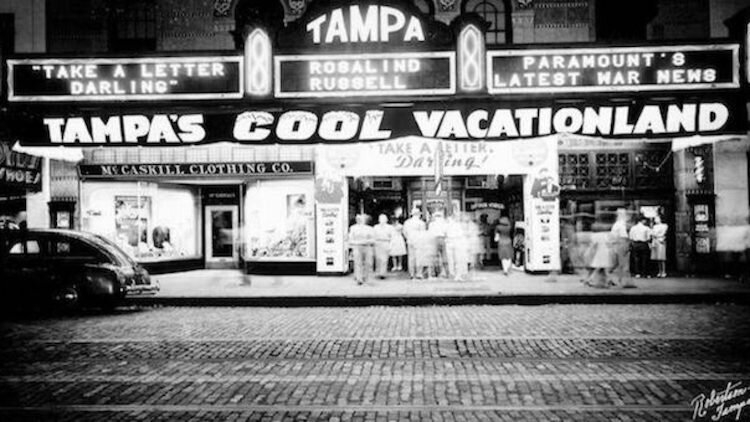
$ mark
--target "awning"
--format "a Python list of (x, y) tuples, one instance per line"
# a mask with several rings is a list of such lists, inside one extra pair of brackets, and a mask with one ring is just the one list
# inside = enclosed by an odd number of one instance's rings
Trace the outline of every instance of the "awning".
[(73, 162), (80, 162), (83, 158), (82, 148), (73, 147), (53, 146), (55, 147), (41, 146), (21, 146), (19, 142), (16, 142), (12, 149), (14, 151), (28, 154), (40, 157), (57, 160)]

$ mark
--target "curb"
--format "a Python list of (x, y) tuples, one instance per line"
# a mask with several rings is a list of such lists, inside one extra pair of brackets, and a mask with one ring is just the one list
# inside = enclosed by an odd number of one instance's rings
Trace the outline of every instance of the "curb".
[(144, 306), (211, 307), (351, 307), (378, 306), (492, 305), (520, 305), (533, 306), (553, 304), (712, 304), (720, 303), (743, 305), (750, 305), (750, 293), (730, 293), (708, 294), (695, 293), (697, 294), (650, 294), (628, 295), (594, 295), (590, 294), (568, 295), (506, 295), (446, 296), (373, 296), (369, 297), (349, 296), (262, 297), (135, 297), (126, 299), (126, 305)]

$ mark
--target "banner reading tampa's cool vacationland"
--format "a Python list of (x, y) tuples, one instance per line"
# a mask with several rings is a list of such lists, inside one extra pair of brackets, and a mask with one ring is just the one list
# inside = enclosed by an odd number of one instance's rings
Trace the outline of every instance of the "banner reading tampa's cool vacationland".
[(408, 136), (461, 140), (498, 140), (527, 138), (563, 133), (620, 138), (670, 138), (682, 136), (739, 133), (745, 131), (744, 116), (737, 116), (735, 111), (745, 105), (731, 98), (727, 99), (708, 99), (665, 102), (595, 102), (540, 105), (539, 101), (530, 104), (486, 102), (443, 103), (437, 102), (384, 107), (380, 105), (326, 106), (311, 108), (292, 106), (284, 107), (189, 110), (181, 112), (175, 110), (141, 111), (80, 110), (66, 114), (50, 114), (36, 113), (14, 119), (15, 132), (23, 145), (66, 145), (75, 146), (112, 145), (173, 146), (228, 141), (250, 144), (286, 143), (291, 144), (365, 142)]

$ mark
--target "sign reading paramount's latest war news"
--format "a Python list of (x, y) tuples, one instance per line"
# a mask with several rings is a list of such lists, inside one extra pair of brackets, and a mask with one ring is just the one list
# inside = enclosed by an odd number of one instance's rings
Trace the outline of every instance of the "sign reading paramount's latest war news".
[(631, 91), (678, 90), (732, 88), (739, 88), (739, 45), (735, 44), (720, 45), (691, 45), (635, 47), (558, 48), (554, 49), (488, 51), (487, 56), (488, 91), (492, 94)]
[(114, 58), (78, 59), (8, 59), (8, 101), (112, 101), (137, 100), (217, 99), (241, 98), (243, 94), (242, 56), (217, 56), (209, 57)]

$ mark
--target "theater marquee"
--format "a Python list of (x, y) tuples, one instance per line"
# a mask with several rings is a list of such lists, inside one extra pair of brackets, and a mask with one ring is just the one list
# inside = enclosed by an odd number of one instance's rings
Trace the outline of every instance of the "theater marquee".
[[(282, 34), (282, 50), (285, 38), (289, 40), (286, 50), (293, 50), (296, 45), (303, 45), (306, 49), (298, 54), (288, 55), (282, 54), (274, 56), (274, 93), (276, 98), (303, 98), (396, 96), (451, 95), (456, 93), (456, 76), (455, 51), (445, 51), (453, 46), (436, 43), (434, 23), (425, 21), (422, 16), (390, 5), (353, 4), (310, 12), (294, 27)], [(447, 27), (437, 31), (448, 33)]]

